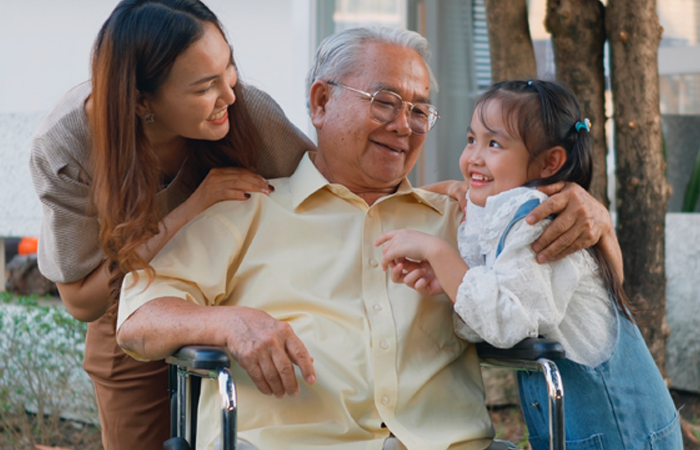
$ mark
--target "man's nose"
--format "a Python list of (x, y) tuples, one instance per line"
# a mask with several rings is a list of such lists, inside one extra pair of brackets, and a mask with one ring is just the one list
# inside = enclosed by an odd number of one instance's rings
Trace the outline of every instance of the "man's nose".
[(410, 122), (411, 106), (405, 102), (403, 102), (400, 110), (395, 118), (387, 124), (390, 129), (394, 129), (398, 132), (403, 135), (412, 133), (410, 126)]

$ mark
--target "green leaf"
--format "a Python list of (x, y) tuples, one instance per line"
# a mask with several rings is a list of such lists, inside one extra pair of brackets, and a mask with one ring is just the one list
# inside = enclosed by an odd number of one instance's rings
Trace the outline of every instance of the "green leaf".
[(686, 187), (683, 200), (682, 212), (693, 212), (700, 196), (700, 150), (696, 157), (693, 171)]

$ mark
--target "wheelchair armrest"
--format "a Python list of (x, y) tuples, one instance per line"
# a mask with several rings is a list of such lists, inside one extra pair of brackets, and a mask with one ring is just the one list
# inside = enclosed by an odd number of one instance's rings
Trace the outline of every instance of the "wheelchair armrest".
[(221, 369), (230, 367), (230, 358), (225, 349), (220, 347), (191, 345), (183, 347), (178, 350), (172, 355), (166, 358), (166, 362), (172, 365), (176, 365), (186, 369), (212, 370), (216, 371)]
[(507, 349), (498, 348), (485, 342), (478, 343), (476, 344), (478, 356), (482, 359), (497, 359), (516, 360), (535, 361), (541, 358), (552, 360), (565, 359), (565, 351), (562, 345), (558, 342), (554, 340), (545, 338), (526, 338), (514, 346)]

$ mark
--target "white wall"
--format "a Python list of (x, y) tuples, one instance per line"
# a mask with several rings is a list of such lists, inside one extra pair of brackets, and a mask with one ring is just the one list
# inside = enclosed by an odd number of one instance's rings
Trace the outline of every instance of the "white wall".
[[(0, 109), (0, 114), (46, 112), (62, 93), (89, 77), (89, 60), (91, 47), (100, 27), (118, 2), (113, 0), (0, 0)], [(217, 14), (228, 32), (243, 79), (269, 92), (280, 104), (295, 124), (307, 133), (310, 129), (305, 110), (304, 77), (310, 61), (312, 28), (311, 13), (312, 0), (203, 0)]]

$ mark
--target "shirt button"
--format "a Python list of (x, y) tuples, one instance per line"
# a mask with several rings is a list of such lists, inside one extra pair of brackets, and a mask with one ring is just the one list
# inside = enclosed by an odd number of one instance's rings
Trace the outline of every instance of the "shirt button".
[(374, 217), (375, 213), (374, 214), (374, 210), (370, 210), (372, 209), (369, 210), (367, 215), (371, 218)]
[(380, 347), (383, 349), (387, 349), (389, 347), (388, 343), (384, 340), (383, 339), (380, 343)]
[(383, 309), (382, 305), (376, 304), (373, 306), (374, 310), (378, 311), (382, 311)]
[(378, 262), (373, 258), (370, 258), (369, 261), (369, 265), (370, 263), (371, 267), (376, 267), (378, 266)]
[(382, 404), (387, 405), (388, 405), (390, 400), (388, 396), (383, 396), (381, 400)]

